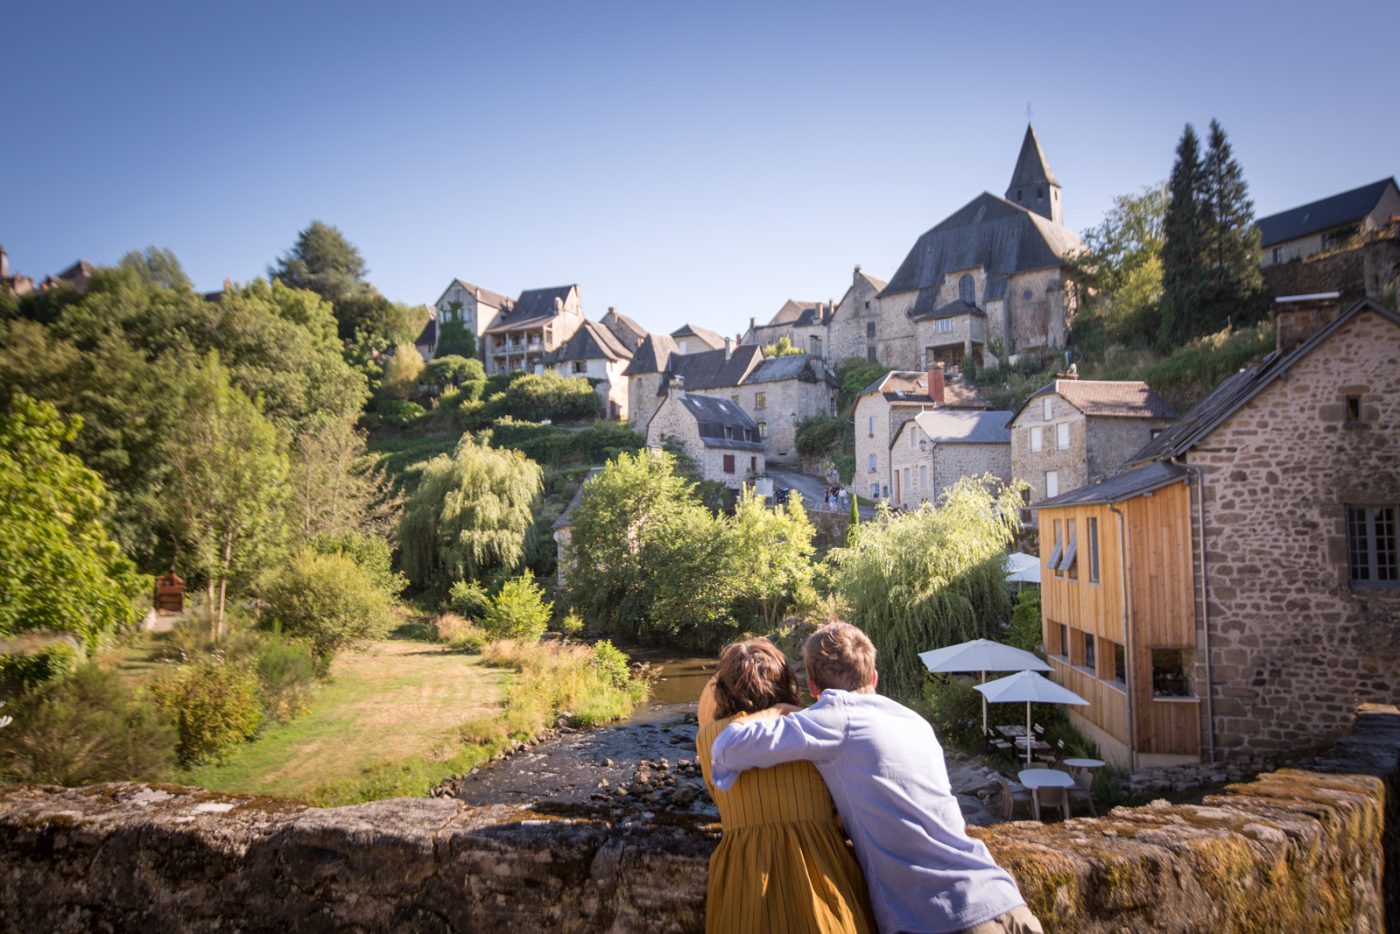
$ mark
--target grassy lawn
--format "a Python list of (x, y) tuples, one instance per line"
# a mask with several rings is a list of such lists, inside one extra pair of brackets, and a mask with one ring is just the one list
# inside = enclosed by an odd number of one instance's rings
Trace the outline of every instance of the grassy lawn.
[(466, 721), (496, 713), (503, 707), (505, 682), (513, 676), (510, 672), (483, 667), (477, 657), (445, 652), (424, 642), (391, 639), (336, 658), (330, 682), (315, 691), (308, 712), (286, 724), (272, 724), (255, 741), (233, 751), (222, 764), (205, 765), (180, 774), (179, 780), (214, 790), (250, 792), (293, 798), (317, 804), (341, 804), (400, 794), (425, 794), (431, 785), (490, 756), (494, 747), (461, 745), (456, 728)]

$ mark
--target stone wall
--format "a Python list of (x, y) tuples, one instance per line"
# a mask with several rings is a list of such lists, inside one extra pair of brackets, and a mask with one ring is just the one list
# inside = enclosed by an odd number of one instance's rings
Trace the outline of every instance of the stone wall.
[(1357, 247), (1300, 260), (1264, 267), (1263, 272), (1266, 293), (1275, 296), (1301, 295), (1332, 291), (1342, 292), (1341, 305), (1346, 307), (1367, 296), (1378, 296), (1390, 288), (1395, 288), (1400, 277), (1400, 231), (1367, 242)]
[[(1014, 478), (1026, 482), (1030, 488), (1029, 503), (1037, 503), (1047, 498), (1045, 473), (1049, 471), (1057, 472), (1058, 495), (1080, 488), (1088, 481), (1085, 416), (1056, 392), (1029, 400), (1011, 425), (1011, 470)], [(1061, 423), (1069, 423), (1069, 441), (1067, 450), (1057, 448), (1057, 426)], [(1034, 428), (1041, 428), (1041, 450), (1032, 451), (1031, 435)], [(1050, 419), (1045, 419), (1044, 406), (1046, 398), (1050, 400)]]
[[(121, 784), (79, 789), (0, 785), (0, 931), (41, 930), (58, 934), (96, 930), (265, 931), (332, 930), (697, 932), (703, 930), (706, 866), (718, 834), (695, 819), (635, 813), (616, 821), (604, 810), (546, 814), (515, 807), (473, 808), (448, 799), (399, 799), (324, 811), (284, 802), (177, 787)], [(1281, 770), (1191, 805), (1155, 804), (1051, 825), (1023, 822), (973, 831), (1012, 874), (1048, 932), (1380, 931), (1400, 926), (1400, 712), (1390, 708), (1364, 711), (1353, 734), (1307, 770)]]
[(1096, 416), (1086, 419), (1086, 434), (1087, 472), (1090, 479), (1116, 474), (1126, 469), (1128, 460), (1151, 441), (1154, 431), (1164, 430), (1172, 424), (1171, 420), (1134, 417), (1115, 417)]
[[(1203, 730), (1213, 726), (1217, 755), (1285, 753), (1330, 742), (1345, 731), (1353, 705), (1368, 701), (1390, 703), (1400, 695), (1400, 588), (1352, 586), (1349, 577), (1346, 506), (1400, 503), (1400, 327), (1369, 311), (1357, 315), (1192, 449), (1186, 461), (1202, 473), (1211, 676), (1215, 688)], [(1346, 397), (1360, 396), (1360, 419), (1347, 423)], [(1197, 651), (1196, 683), (1205, 684), (1205, 651)]]

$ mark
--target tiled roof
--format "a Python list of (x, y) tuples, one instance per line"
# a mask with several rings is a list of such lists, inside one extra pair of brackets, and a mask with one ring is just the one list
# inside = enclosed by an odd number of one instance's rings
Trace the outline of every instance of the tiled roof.
[(1086, 416), (1174, 419), (1178, 417), (1178, 412), (1143, 381), (1108, 381), (1069, 379), (1056, 379), (1031, 395), (1015, 413), (1017, 417), (1032, 400), (1055, 392)]
[(878, 292), (884, 290), (888, 283), (861, 270), (858, 274), (862, 277)]
[[(879, 391), (888, 401), (931, 404), (927, 387), (927, 373), (923, 371), (890, 371), (860, 392), (860, 396)], [(986, 409), (987, 403), (976, 387), (959, 376), (945, 374), (944, 400), (942, 404), (947, 407)]]
[(1008, 423), (1012, 412), (1004, 410), (981, 411), (940, 408), (919, 413), (914, 420), (931, 441), (940, 444), (975, 443), (1010, 444), (1011, 435)]
[(452, 284), (460, 285), (467, 292), (478, 295), (478, 300), (488, 305), (501, 309), (506, 308), (511, 303), (509, 298), (493, 291), (458, 278), (454, 278), (443, 294), (450, 290)]
[(548, 314), (530, 317), (518, 317), (513, 315), (487, 329), (482, 333), (489, 334), (503, 333), (515, 330), (526, 329), (545, 326), (559, 316), (552, 312)]
[(985, 192), (920, 237), (881, 295), (887, 295), (916, 290), (929, 290), (935, 294), (919, 300), (926, 305), (936, 300), (936, 292), (949, 272), (984, 267), (987, 278), (983, 302), (1004, 297), (1008, 278), (1014, 273), (1062, 265), (1066, 258), (1084, 247), (1081, 239), (1072, 231), (1011, 202)]
[(791, 325), (802, 326), (820, 323), (819, 309), (823, 303), (819, 302), (800, 301), (789, 299), (770, 321), (768, 326), (779, 325)]
[(598, 323), (585, 320), (578, 330), (562, 345), (553, 352), (544, 356), (541, 362), (550, 363), (559, 363), (577, 360), (604, 359), (611, 361), (630, 360), (633, 355), (609, 329)]
[(669, 335), (650, 332), (634, 352), (632, 361), (623, 373), (628, 376), (650, 373), (664, 372), (672, 355), (679, 352), (674, 340)]
[(553, 317), (556, 312), (556, 299), (567, 306), (572, 293), (577, 289), (577, 285), (562, 286), (522, 291), (509, 313), (509, 317), (521, 320), (543, 317)]
[(1063, 506), (1110, 503), (1120, 502), (1187, 479), (1189, 474), (1183, 467), (1165, 462), (1159, 462), (1146, 465), (1033, 505), (1032, 509), (1053, 508)]
[(731, 448), (746, 450), (763, 450), (757, 425), (739, 406), (726, 399), (695, 394), (688, 391), (680, 394), (680, 400), (686, 409), (697, 420), (702, 441), (707, 447)]
[(1368, 298), (1357, 303), (1286, 355), (1281, 356), (1275, 351), (1226, 379), (1176, 423), (1150, 442), (1129, 460), (1134, 463), (1177, 457), (1183, 454), (1277, 379), (1284, 375), (1298, 360), (1305, 356), (1363, 310), (1370, 310), (1400, 327), (1400, 316)]
[[(706, 351), (694, 354), (673, 353), (662, 372), (682, 377), (687, 391), (701, 390), (737, 386), (747, 381), (747, 377), (763, 359), (761, 349), (756, 345), (739, 345), (726, 360), (725, 349)], [(665, 395), (667, 381), (663, 380), (658, 389), (658, 395)]]
[(1261, 218), (1256, 223), (1261, 235), (1261, 246), (1266, 247), (1358, 221), (1375, 208), (1387, 189), (1396, 184), (1393, 178), (1387, 178), (1361, 187)]
[(678, 340), (682, 338), (693, 337), (708, 345), (713, 349), (723, 349), (726, 340), (718, 333), (700, 326), (687, 323), (675, 331), (671, 332), (670, 336)]
[(599, 321), (630, 351), (635, 352), (647, 336), (647, 331), (632, 319), (619, 313), (615, 309), (611, 309)]

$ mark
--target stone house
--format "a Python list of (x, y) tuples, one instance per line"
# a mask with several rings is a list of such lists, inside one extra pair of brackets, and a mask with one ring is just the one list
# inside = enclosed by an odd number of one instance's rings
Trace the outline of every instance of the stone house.
[(924, 502), (937, 504), (944, 491), (966, 476), (990, 474), (1005, 484), (1011, 477), (1010, 430), (1006, 427), (1012, 413), (1008, 411), (986, 411), (943, 408), (919, 412), (901, 427), (890, 447), (892, 488), (890, 504), (903, 508), (912, 508)]
[(764, 451), (757, 424), (737, 405), (725, 398), (701, 395), (685, 391), (683, 378), (674, 378), (668, 387), (666, 395), (646, 426), (644, 434), (649, 448), (661, 448), (669, 441), (676, 443), (696, 464), (704, 480), (721, 482), (732, 489), (738, 489), (766, 471)]
[(609, 419), (626, 419), (629, 404), (628, 381), (625, 371), (634, 355), (611, 330), (600, 323), (584, 320), (574, 334), (553, 351), (543, 355), (536, 364), (535, 371), (540, 373), (548, 371), (572, 378), (587, 378), (592, 382), (600, 400), (600, 407)]
[(691, 354), (714, 350), (724, 349), (727, 342), (725, 338), (716, 332), (700, 326), (688, 323), (671, 333), (670, 337), (675, 341), (678, 354)]
[(882, 335), (886, 341), (899, 328), (882, 327), (881, 308), (878, 296), (888, 283), (864, 272), (858, 264), (853, 270), (852, 283), (830, 314), (826, 330), (826, 342), (828, 359), (835, 362), (849, 358), (861, 358), (868, 361), (887, 360), (892, 358), (893, 349), (887, 343), (883, 357), (880, 352)]
[[(1391, 702), (1400, 690), (1400, 316), (1367, 299), (1338, 314), (1334, 296), (1302, 296), (1277, 302), (1275, 351), (1231, 377), (1134, 457), (1135, 469), (1040, 504), (1044, 638), (1059, 680), (1092, 702), (1080, 718), (1128, 757), (1177, 756), (1219, 759), (1243, 755), (1292, 753), (1331, 741), (1347, 730), (1356, 703)], [(1106, 685), (1121, 667), (1121, 686)]]
[(599, 467), (591, 467), (563, 512), (552, 525), (552, 536), (556, 542), (557, 548), (556, 577), (558, 587), (561, 591), (565, 588), (569, 574), (572, 570), (574, 564), (571, 546), (573, 515), (582, 502), (587, 484), (605, 468)]
[(578, 286), (573, 285), (523, 291), (508, 309), (502, 310), (493, 323), (482, 331), (481, 351), (487, 375), (493, 375), (513, 371), (533, 372), (545, 355), (553, 353), (576, 332), (584, 321)]
[(830, 320), (835, 308), (834, 303), (800, 301), (789, 299), (766, 325), (757, 325), (755, 319), (751, 318), (749, 328), (740, 340), (741, 344), (771, 345), (783, 337), (787, 337), (795, 348), (817, 359), (825, 359), (824, 346)]
[(1400, 214), (1400, 190), (1392, 177), (1262, 218), (1255, 223), (1260, 233), (1261, 262), (1264, 267), (1278, 265), (1344, 246), (1386, 227)]
[(890, 455), (891, 444), (904, 424), (921, 412), (939, 408), (986, 409), (987, 405), (973, 386), (957, 374), (945, 374), (942, 368), (936, 367), (928, 371), (891, 371), (860, 392), (852, 406), (855, 460), (852, 487), (857, 494), (873, 499), (890, 498), (892, 478)]
[(619, 313), (616, 308), (610, 306), (606, 314), (600, 319), (600, 323), (607, 328), (630, 353), (634, 354), (648, 333), (642, 326), (632, 319)]
[(1011, 418), (1012, 476), (1029, 484), (1028, 502), (1034, 503), (1066, 493), (1125, 468), (1129, 459), (1178, 418), (1175, 410), (1142, 381), (1099, 381), (1060, 377), (1031, 395)]
[(482, 337), (486, 329), (492, 326), (503, 311), (508, 311), (513, 303), (503, 295), (459, 279), (453, 279), (431, 309), (429, 320), (415, 341), (415, 345), (425, 360), (432, 360), (437, 351), (441, 325), (451, 322), (460, 322), (467, 331), (472, 334), (479, 354), (483, 345)]

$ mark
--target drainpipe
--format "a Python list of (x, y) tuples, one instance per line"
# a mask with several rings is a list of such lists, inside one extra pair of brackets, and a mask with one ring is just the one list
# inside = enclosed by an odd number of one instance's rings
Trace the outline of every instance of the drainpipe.
[(1129, 616), (1128, 566), (1126, 555), (1126, 530), (1124, 513), (1111, 501), (1108, 509), (1117, 516), (1120, 559), (1120, 578), (1122, 590), (1122, 617), (1125, 645), (1125, 652), (1128, 663), (1126, 667), (1127, 695), (1129, 767), (1130, 774), (1137, 771), (1136, 728), (1136, 679), (1135, 675), (1136, 663), (1133, 647), (1133, 639)]
[(1179, 458), (1173, 457), (1171, 462), (1183, 468), (1194, 478), (1197, 494), (1197, 551), (1199, 555), (1201, 575), (1201, 605), (1204, 651), (1205, 655), (1207, 736), (1207, 761), (1215, 762), (1215, 736), (1216, 726), (1213, 714), (1213, 700), (1214, 686), (1212, 672), (1211, 630), (1208, 603), (1208, 566), (1204, 535), (1204, 489), (1203, 476), (1199, 467), (1180, 462)]

